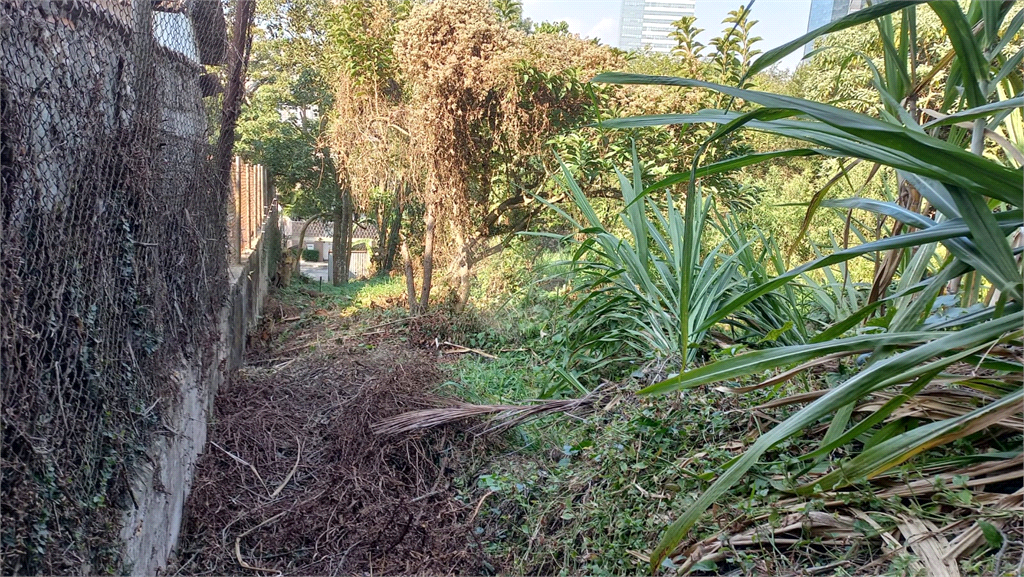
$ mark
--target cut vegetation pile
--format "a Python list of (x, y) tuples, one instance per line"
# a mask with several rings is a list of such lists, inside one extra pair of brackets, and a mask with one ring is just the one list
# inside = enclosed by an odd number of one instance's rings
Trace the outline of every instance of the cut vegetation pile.
[[(440, 378), (431, 354), (394, 343), (352, 346), (347, 338), (335, 336), (315, 310), (309, 318), (294, 314), (298, 311), (272, 301), (266, 309), (270, 318), (259, 331), (247, 365), (218, 395), (208, 450), (200, 462), (188, 506), (177, 572), (191, 574), (273, 573), (323, 575), (345, 574), (480, 573), (481, 560), (465, 524), (473, 508), (453, 498), (448, 467), (455, 464), (467, 448), (467, 438), (451, 426), (400, 437), (373, 436), (370, 424), (400, 413), (432, 406), (429, 392)], [(295, 332), (279, 339), (282, 329)]]
[[(759, 385), (647, 397), (634, 395), (632, 381), (598, 387), (583, 397), (524, 402), (534, 387), (530, 355), (521, 348), (497, 355), (445, 341), (474, 342), (472, 318), (451, 319), (443, 312), (407, 317), (375, 305), (375, 284), (322, 293), (286, 288), (267, 304), (267, 319), (252, 336), (246, 368), (219, 394), (209, 445), (197, 472), (176, 571), (185, 574), (402, 574), (413, 573), (632, 574), (645, 572), (658, 533), (769, 426), (824, 390), (818, 387), (846, 368), (830, 357), (769, 378)], [(802, 491), (793, 487), (793, 452), (807, 452), (827, 433), (825, 423), (809, 429), (807, 439), (768, 455), (766, 462), (750, 470), (734, 494), (726, 495), (661, 565), (666, 573), (967, 575), (1000, 574), (1020, 568), (1024, 551), (1021, 475), (1024, 457), (1006, 450), (1004, 437), (1020, 430), (1020, 416), (1011, 415), (959, 450), (973, 459), (933, 449), (926, 458), (875, 477), (873, 488)], [(931, 385), (894, 417), (927, 421), (969, 411), (974, 398), (961, 388)], [(880, 391), (856, 404), (854, 415), (875, 413), (892, 395)], [(820, 467), (801, 473), (812, 482), (826, 473)], [(514, 392), (511, 380), (527, 388)], [(436, 390), (459, 398), (441, 399)]]

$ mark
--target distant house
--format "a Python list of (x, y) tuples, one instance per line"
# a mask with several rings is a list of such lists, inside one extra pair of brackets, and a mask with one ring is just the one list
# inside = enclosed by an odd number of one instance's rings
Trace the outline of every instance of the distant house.
[[(333, 222), (320, 220), (312, 222), (306, 230), (301, 247), (299, 236), (306, 221), (292, 220), (284, 217), (282, 227), (282, 233), (286, 240), (286, 247), (291, 248), (300, 248), (304, 250), (314, 250), (318, 253), (320, 262), (326, 262), (330, 260), (333, 242)], [(371, 222), (364, 225), (358, 225), (353, 229), (352, 254), (350, 265), (350, 274), (356, 277), (368, 276), (370, 272), (369, 267), (370, 257), (374, 244), (378, 237), (378, 231), (376, 225)]]

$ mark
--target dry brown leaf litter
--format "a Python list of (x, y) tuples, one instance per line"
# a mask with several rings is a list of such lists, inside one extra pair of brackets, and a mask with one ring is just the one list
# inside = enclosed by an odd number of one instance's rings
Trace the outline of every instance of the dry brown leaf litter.
[[(389, 342), (371, 350), (358, 350), (327, 339), (315, 351), (273, 367), (249, 366), (217, 396), (215, 419), (210, 428), (211, 445), (199, 463), (175, 570), (183, 574), (334, 574), (480, 573), (482, 557), (466, 524), (473, 507), (456, 500), (449, 469), (465, 454), (471, 441), (455, 426), (399, 437), (374, 436), (369, 426), (382, 419), (433, 405), (429, 392), (439, 379), (433, 354)], [(274, 356), (273, 347), (260, 352), (262, 356)]]

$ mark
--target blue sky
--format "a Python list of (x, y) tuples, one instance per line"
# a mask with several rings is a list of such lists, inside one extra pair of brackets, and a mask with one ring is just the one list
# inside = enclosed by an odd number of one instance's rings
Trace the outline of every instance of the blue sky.
[[(537, 22), (566, 20), (571, 31), (590, 38), (599, 38), (605, 43), (615, 46), (618, 42), (618, 31), (621, 0), (523, 0), (524, 15)], [(754, 28), (755, 34), (764, 38), (758, 45), (763, 52), (795, 38), (806, 32), (810, 0), (757, 0), (751, 10), (753, 18), (759, 21)], [(721, 21), (728, 12), (747, 3), (740, 0), (696, 0), (697, 27), (706, 29), (701, 38), (704, 43), (720, 33), (723, 27)], [(782, 67), (793, 69), (802, 55), (802, 50), (798, 50), (780, 63)]]

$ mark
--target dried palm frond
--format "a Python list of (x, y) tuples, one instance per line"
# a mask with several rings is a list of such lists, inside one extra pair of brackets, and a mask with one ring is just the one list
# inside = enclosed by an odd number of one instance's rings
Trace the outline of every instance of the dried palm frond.
[(721, 532), (691, 546), (673, 559), (679, 565), (678, 574), (686, 574), (695, 564), (721, 561), (736, 548), (760, 547), (770, 543), (776, 546), (794, 545), (812, 540), (819, 544), (846, 545), (862, 537), (862, 533), (855, 528), (856, 519), (848, 516), (817, 511), (804, 513), (793, 513), (782, 519), (777, 528), (768, 523), (763, 523), (732, 535)]
[[(1019, 454), (1014, 457), (973, 464), (969, 466), (954, 469), (947, 466), (944, 471), (926, 467), (921, 470), (927, 477), (904, 482), (897, 473), (876, 477), (875, 481), (886, 486), (873, 490), (872, 495), (878, 499), (886, 499), (894, 497), (911, 497), (922, 498), (944, 490), (951, 490), (963, 486), (973, 490), (973, 500), (982, 505), (986, 505), (1000, 501), (1006, 495), (982, 490), (987, 485), (994, 485), (1016, 480), (1024, 480), (1024, 454)], [(848, 497), (837, 491), (827, 491), (820, 494), (825, 507), (840, 506), (848, 502)], [(793, 497), (779, 501), (778, 506), (782, 508), (795, 507), (806, 501), (801, 497)]]
[[(945, 560), (958, 559), (974, 551), (984, 542), (982, 527), (979, 523), (980, 519), (966, 518), (951, 524), (944, 528), (941, 532), (956, 535), (949, 543), (944, 555)], [(1001, 496), (990, 504), (989, 512), (1014, 510), (1019, 511), (1024, 507), (1024, 487), (1011, 494)], [(1007, 522), (1007, 518), (991, 514), (985, 521), (997, 529), (1002, 529), (1003, 525)]]
[(609, 388), (603, 384), (581, 398), (572, 399), (540, 400), (527, 404), (482, 405), (462, 404), (452, 407), (435, 408), (408, 412), (375, 423), (372, 427), (374, 433), (380, 435), (391, 435), (426, 429), (477, 417), (492, 416), (470, 431), (482, 435), (504, 431), (531, 420), (556, 414), (571, 414), (576, 415), (592, 412), (615, 401), (617, 396), (630, 393)]

